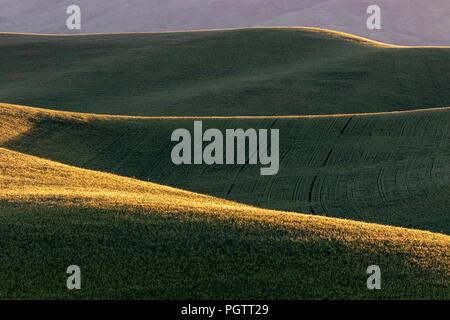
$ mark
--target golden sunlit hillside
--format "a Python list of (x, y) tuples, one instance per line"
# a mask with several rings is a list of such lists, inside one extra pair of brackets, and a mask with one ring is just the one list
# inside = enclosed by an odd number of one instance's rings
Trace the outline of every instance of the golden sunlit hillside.
[(215, 165), (175, 166), (170, 159), (170, 133), (177, 128), (191, 128), (195, 118), (162, 117), (158, 118), (97, 115), (48, 110), (0, 103), (0, 147), (82, 168), (112, 173), (226, 199), (268, 209), (298, 212), (425, 230), (449, 234), (450, 164), (449, 158), (450, 150), (448, 124), (450, 120), (450, 108), (434, 108), (413, 111), (323, 116), (202, 118), (205, 127), (222, 128), (259, 128), (272, 127), (280, 129), (280, 173), (274, 176), (260, 176), (257, 167), (244, 165), (223, 166)]
[[(100, 270), (92, 270), (89, 277), (92, 283), (80, 293), (80, 297), (129, 298), (145, 289), (147, 298), (182, 297), (222, 298), (300, 297), (307, 298), (328, 297), (377, 297), (394, 298), (439, 296), (448, 298), (450, 237), (442, 234), (302, 214), (264, 210), (253, 207), (129, 178), (77, 168), (1, 148), (0, 153), (0, 199), (3, 239), (20, 236), (22, 245), (9, 243), (6, 249), (7, 257), (1, 268), (1, 281), (8, 290), (10, 297), (63, 297), (68, 293), (50, 278), (48, 284), (42, 287), (32, 285), (34, 281), (40, 282), (39, 272), (47, 273), (63, 262), (59, 257), (62, 251), (70, 251), (75, 256), (79, 255), (80, 265), (97, 265), (91, 261), (101, 259)], [(146, 262), (155, 273), (135, 291), (133, 286), (124, 286), (116, 292), (98, 289), (107, 287), (107, 279), (133, 284), (136, 280), (131, 272)], [(384, 267), (386, 280), (383, 292), (369, 293), (365, 287), (365, 268), (371, 264), (379, 264)], [(189, 282), (168, 281), (162, 273), (171, 271), (176, 279), (185, 267), (186, 259), (193, 259), (189, 267)], [(34, 268), (36, 275), (7, 269), (19, 259), (26, 267), (33, 268), (33, 261), (40, 261)], [(263, 278), (270, 278), (263, 290), (250, 290)], [(213, 291), (224, 280), (233, 291)], [(68, 243), (76, 235), (83, 240)], [(33, 248), (37, 246), (42, 246), (38, 253)], [(114, 269), (115, 264), (121, 264), (121, 269)], [(39, 255), (39, 260), (27, 259)], [(312, 281), (317, 282), (313, 288), (309, 286)], [(122, 238), (127, 233), (132, 239)], [(410, 286), (421, 288), (412, 291)]]

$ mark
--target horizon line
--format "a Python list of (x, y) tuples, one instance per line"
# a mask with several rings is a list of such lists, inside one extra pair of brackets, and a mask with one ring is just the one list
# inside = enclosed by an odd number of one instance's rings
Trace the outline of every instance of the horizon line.
[(160, 31), (130, 32), (119, 32), (97, 33), (60, 34), (54, 34), (17, 32), (0, 32), (0, 35), (25, 35), (32, 36), (55, 37), (75, 37), (79, 36), (114, 35), (141, 34), (159, 34), (182, 33), (211, 32), (220, 31), (252, 30), (250, 29), (295, 29), (304, 30), (327, 33), (341, 36), (342, 37), (365, 42), (377, 46), (392, 48), (450, 48), (450, 45), (422, 45), (416, 46), (392, 44), (374, 40), (353, 34), (335, 30), (324, 28), (297, 26), (255, 26), (253, 27), (242, 27), (224, 28), (202, 29), (182, 30)]

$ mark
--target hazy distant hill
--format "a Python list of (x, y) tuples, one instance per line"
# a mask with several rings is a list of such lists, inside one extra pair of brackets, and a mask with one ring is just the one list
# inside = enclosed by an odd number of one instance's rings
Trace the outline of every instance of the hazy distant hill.
[[(0, 0), (0, 31), (9, 32), (62, 33), (74, 33), (65, 27), (67, 15), (65, 11), (68, 4), (78, 4), (82, 9), (82, 33), (156, 31), (220, 28), (258, 26), (307, 26), (328, 28), (371, 38), (375, 40), (404, 45), (450, 45), (450, 1), (445, 0), (274, 0), (136, 0), (128, 2), (119, 0), (61, 0), (32, 0), (26, 1)], [(366, 26), (366, 7), (372, 4), (378, 4), (382, 10), (383, 30), (369, 31)]]

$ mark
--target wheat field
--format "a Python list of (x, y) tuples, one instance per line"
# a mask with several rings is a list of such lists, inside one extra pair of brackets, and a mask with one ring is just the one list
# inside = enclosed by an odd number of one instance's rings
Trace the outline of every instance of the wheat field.
[[(394, 47), (345, 34), (315, 29), (277, 28), (258, 28), (199, 32), (66, 36), (0, 34), (0, 269), (0, 299), (450, 299), (450, 117), (449, 100), (450, 48)], [(276, 176), (259, 176), (259, 165), (175, 166), (170, 159), (170, 135), (176, 128), (192, 128), (194, 120), (202, 120), (204, 128), (275, 128), (280, 130), (280, 170)], [(75, 264), (82, 269), (82, 290), (66, 290), (66, 267)], [(382, 290), (368, 290), (366, 268), (378, 264), (382, 271)]]

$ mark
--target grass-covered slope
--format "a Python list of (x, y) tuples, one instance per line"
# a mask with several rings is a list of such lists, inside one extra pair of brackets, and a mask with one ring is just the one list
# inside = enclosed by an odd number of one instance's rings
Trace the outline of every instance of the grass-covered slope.
[[(234, 298), (449, 298), (449, 265), (450, 237), (440, 234), (323, 217), (265, 210), (128, 178), (73, 167), (0, 148), (0, 243), (2, 254), (0, 269), (0, 298)], [(82, 291), (69, 291), (66, 287), (66, 268), (73, 264), (80, 266), (82, 274)], [(373, 264), (380, 265), (382, 272), (382, 290), (369, 291), (366, 287), (366, 268)]]
[(81, 112), (135, 115), (262, 115), (321, 114), (387, 111), (447, 106), (450, 99), (450, 48), (400, 48), (381, 45), (343, 34), (311, 29), (275, 29), (248, 29), (225, 31), (74, 36), (49, 36), (0, 34), (0, 97), (3, 102)]
[(169, 155), (175, 143), (170, 142), (171, 132), (177, 128), (186, 128), (192, 131), (193, 119), (156, 119), (113, 117), (60, 112), (1, 104), (0, 109), (0, 146), (79, 167), (103, 171), (150, 181), (267, 208), (315, 214), (426, 230), (450, 234), (450, 110), (446, 109), (367, 115), (290, 118), (244, 119), (203, 119), (204, 128), (280, 128), (280, 172), (274, 176), (260, 176), (259, 165), (192, 165), (174, 166)]

